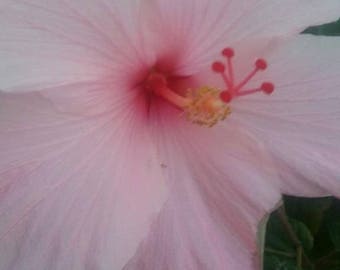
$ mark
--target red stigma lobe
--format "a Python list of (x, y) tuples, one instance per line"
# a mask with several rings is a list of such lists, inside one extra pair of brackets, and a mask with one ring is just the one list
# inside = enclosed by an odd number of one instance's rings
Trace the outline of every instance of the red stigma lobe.
[(228, 47), (222, 50), (222, 56), (226, 57), (227, 62), (226, 65), (221, 62), (217, 61), (212, 64), (212, 70), (216, 73), (221, 75), (226, 85), (226, 89), (220, 93), (220, 98), (223, 102), (228, 103), (232, 101), (236, 97), (244, 96), (258, 92), (262, 92), (266, 94), (270, 94), (274, 92), (275, 87), (273, 83), (269, 82), (263, 82), (260, 87), (252, 89), (246, 89), (245, 87), (256, 74), (261, 71), (265, 71), (268, 67), (267, 60), (260, 58), (255, 61), (253, 70), (248, 74), (239, 82), (235, 82), (234, 75), (234, 71), (232, 58), (235, 56), (234, 50)]

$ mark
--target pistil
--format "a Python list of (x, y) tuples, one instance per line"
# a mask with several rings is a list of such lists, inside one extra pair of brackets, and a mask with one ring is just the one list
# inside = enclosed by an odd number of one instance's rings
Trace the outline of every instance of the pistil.
[(160, 73), (154, 72), (149, 75), (149, 76), (146, 83), (147, 88), (153, 92), (153, 94), (154, 94), (163, 98), (172, 104), (181, 109), (183, 109), (188, 106), (191, 102), (190, 98), (184, 97), (178, 94), (169, 88), (168, 85), (166, 77)]
[(266, 70), (268, 65), (265, 59), (257, 59), (252, 70), (239, 82), (235, 81), (233, 62), (235, 54), (233, 48), (226, 48), (222, 51), (222, 55), (227, 59), (226, 64), (218, 60), (212, 64), (212, 70), (217, 73), (220, 74), (227, 88), (222, 90), (209, 86), (202, 86), (196, 89), (188, 89), (185, 96), (181, 95), (169, 86), (168, 77), (162, 73), (157, 71), (151, 71), (145, 82), (145, 87), (153, 94), (166, 100), (171, 104), (183, 111), (191, 122), (209, 127), (214, 125), (219, 121), (224, 120), (231, 112), (230, 108), (228, 105), (233, 99), (244, 96), (260, 92), (267, 94), (271, 94), (275, 87), (273, 83), (269, 82), (263, 82), (258, 88), (246, 88), (247, 85), (258, 73)]
[(188, 120), (199, 125), (211, 126), (215, 125), (219, 121), (225, 119), (230, 112), (229, 108), (219, 97), (220, 92), (218, 89), (206, 86), (194, 90), (188, 89), (186, 96), (181, 96), (169, 87), (166, 76), (160, 73), (153, 72), (147, 77), (145, 87), (155, 95), (163, 98), (176, 107), (184, 111)]
[(232, 59), (235, 54), (233, 48), (226, 48), (222, 51), (222, 55), (227, 58), (227, 66), (221, 62), (217, 61), (212, 64), (212, 70), (222, 76), (222, 78), (226, 85), (226, 89), (220, 92), (220, 97), (225, 103), (229, 103), (234, 98), (248, 95), (253, 94), (257, 92), (263, 92), (267, 94), (271, 94), (274, 90), (275, 87), (273, 83), (269, 82), (263, 82), (261, 86), (256, 88), (250, 89), (244, 89), (244, 88), (258, 72), (266, 70), (268, 66), (266, 60), (262, 59), (257, 59), (255, 62), (255, 66), (253, 70), (247, 75), (244, 78), (240, 83), (236, 83), (234, 77), (234, 72)]

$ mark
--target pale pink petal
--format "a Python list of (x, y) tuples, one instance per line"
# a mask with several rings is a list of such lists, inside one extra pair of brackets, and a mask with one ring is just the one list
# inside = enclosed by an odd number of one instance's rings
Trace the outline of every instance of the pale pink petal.
[(180, 120), (171, 113), (165, 113), (163, 108), (159, 122), (155, 121), (156, 133), (155, 137), (158, 142), (164, 170), (169, 183), (170, 197), (153, 226), (147, 239), (143, 242), (134, 258), (128, 264), (125, 269), (151, 270), (164, 269), (184, 270), (189, 269), (223, 269), (227, 266), (231, 269), (252, 270), (259, 262), (256, 239), (257, 227), (261, 219), (275, 207), (280, 199), (277, 183), (277, 176), (266, 153), (252, 137), (242, 132), (236, 124), (231, 122), (228, 126), (209, 129), (198, 127)]
[(136, 105), (132, 97), (128, 106), (118, 108), (112, 113), (103, 113), (96, 116), (84, 118), (55, 111), (49, 100), (38, 94), (0, 94), (0, 147), (1, 151), (0, 172), (0, 269), (25, 269), (29, 270), (46, 269), (80, 269), (121, 269), (126, 262), (134, 253), (140, 241), (147, 233), (154, 214), (159, 210), (164, 200), (165, 192), (161, 167), (149, 134), (145, 128), (145, 117), (136, 112)]
[(143, 46), (143, 33), (140, 12), (140, 1), (129, 0), (125, 1), (109, 1), (105, 0), (93, 1), (56, 1), (14, 0), (4, 4), (0, 9), (0, 40), (0, 70), (1, 76), (0, 89), (7, 91), (26, 91), (78, 82), (86, 82), (105, 77), (122, 79), (126, 73), (126, 69), (134, 69), (138, 66), (142, 66), (154, 59), (145, 57)]
[[(339, 196), (340, 174), (338, 163), (340, 159), (340, 130), (338, 120), (340, 116), (339, 104), (340, 98), (340, 72), (339, 68), (340, 58), (340, 38), (326, 38), (303, 35), (280, 50), (267, 56), (270, 66), (265, 73), (254, 81), (254, 85), (259, 84), (261, 80), (269, 80), (275, 83), (277, 89), (270, 97), (260, 94), (237, 100), (234, 105), (234, 112), (233, 117), (238, 121), (243, 124), (245, 128), (265, 144), (275, 161), (277, 169), (280, 173), (282, 178), (281, 191), (297, 195), (320, 195), (331, 194)], [(323, 192), (316, 192), (318, 186)]]
[(130, 104), (132, 98), (138, 96), (139, 92), (137, 89), (128, 89), (126, 83), (120, 83), (110, 80), (101, 80), (101, 81), (73, 83), (65, 86), (59, 86), (46, 88), (41, 92), (42, 96), (50, 100), (52, 106), (63, 112), (84, 116), (88, 116), (111, 112), (124, 109), (124, 107)]
[(211, 57), (219, 52), (223, 47), (241, 43), (250, 44), (252, 39), (261, 37), (261, 43), (265, 44), (274, 38), (285, 38), (298, 33), (311, 25), (324, 23), (338, 19), (340, 12), (340, 2), (336, 0), (321, 1), (317, 0), (289, 0), (285, 1), (277, 0), (189, 0), (185, 1), (179, 0), (155, 0), (156, 6), (152, 6), (155, 19), (150, 22), (150, 28), (159, 35), (157, 47), (160, 55), (171, 58), (176, 64), (177, 72), (185, 74), (191, 74), (210, 64)]

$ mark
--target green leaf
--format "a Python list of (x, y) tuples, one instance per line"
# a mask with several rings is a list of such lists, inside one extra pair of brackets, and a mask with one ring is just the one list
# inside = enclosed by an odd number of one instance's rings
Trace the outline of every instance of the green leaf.
[(333, 198), (332, 206), (330, 208), (327, 212), (326, 221), (328, 223), (335, 221), (339, 221), (340, 219), (340, 200), (338, 199)]
[(273, 255), (267, 255), (265, 256), (264, 265), (264, 269), (267, 270), (300, 270), (296, 265), (294, 260), (291, 260), (283, 259), (277, 256)]
[[(290, 238), (284, 226), (278, 216), (278, 214), (273, 214), (268, 222), (267, 229), (266, 246), (272, 249), (288, 252), (296, 252), (296, 247)], [(290, 225), (296, 234), (301, 243), (302, 247), (306, 250), (312, 249), (314, 241), (313, 236), (307, 226), (301, 222), (295, 219), (289, 218)]]
[(316, 266), (315, 270), (326, 270), (324, 269), (331, 270), (340, 270), (340, 252), (332, 251), (334, 252), (331, 252), (327, 255), (321, 258), (316, 262)]
[(330, 236), (330, 238), (334, 246), (337, 251), (340, 251), (340, 221), (336, 221), (338, 222), (333, 222), (328, 224), (328, 229)]
[(339, 21), (327, 24), (326, 24), (319, 26), (315, 26), (311, 27), (304, 31), (304, 33), (314, 34), (315, 35), (334, 36), (339, 36), (340, 34), (340, 20), (337, 20)]
[(285, 196), (284, 201), (288, 221), (290, 224), (290, 229), (294, 231), (295, 235), (299, 240), (304, 252), (300, 260), (297, 256), (298, 251), (296, 246), (291, 238), (288, 230), (285, 226), (286, 222), (282, 217), (282, 209), (271, 214), (267, 224), (264, 260), (264, 270), (297, 270), (297, 263), (301, 261), (303, 269), (298, 270), (340, 270), (340, 200), (335, 198), (301, 198)]
[(332, 197), (314, 198), (300, 198), (285, 196), (285, 203), (286, 209), (288, 216), (292, 217), (300, 221), (306, 225), (309, 229), (314, 236), (319, 230), (322, 223), (324, 219), (325, 214), (332, 204)]
[(273, 213), (267, 224), (266, 245), (266, 247), (276, 250), (293, 253), (297, 250), (296, 249), (294, 245), (291, 241), (288, 235), (285, 230), (283, 225), (277, 213)]
[(270, 217), (270, 214), (268, 214), (263, 217), (258, 226), (257, 239), (257, 244), (259, 252), (258, 253), (261, 257), (261, 258), (260, 264), (262, 268), (264, 264), (264, 255), (265, 243), (266, 233), (267, 223)]
[(307, 251), (312, 249), (314, 244), (314, 240), (313, 236), (307, 226), (303, 223), (297, 220), (290, 218), (289, 221), (291, 225), (297, 236), (301, 242), (302, 247)]

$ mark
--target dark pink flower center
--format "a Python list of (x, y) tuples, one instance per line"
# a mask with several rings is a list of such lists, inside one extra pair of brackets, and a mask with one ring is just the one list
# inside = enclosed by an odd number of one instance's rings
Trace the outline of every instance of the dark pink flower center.
[(155, 96), (161, 97), (185, 112), (188, 119), (193, 122), (202, 125), (211, 126), (224, 119), (229, 115), (231, 111), (228, 104), (235, 98), (261, 92), (267, 94), (271, 94), (274, 90), (274, 84), (270, 82), (263, 82), (258, 88), (247, 88), (248, 83), (255, 77), (258, 72), (262, 72), (266, 70), (268, 65), (265, 59), (257, 59), (254, 64), (254, 68), (240, 81), (236, 83), (234, 73), (233, 59), (235, 55), (233, 48), (224, 48), (222, 54), (226, 59), (226, 63), (219, 61), (214, 62), (211, 67), (213, 71), (221, 75), (226, 87), (225, 89), (219, 89), (205, 85), (196, 89), (188, 89), (183, 95), (174, 90), (172, 78), (167, 72), (163, 72), (156, 68), (149, 72), (143, 83), (143, 87), (150, 93)]

